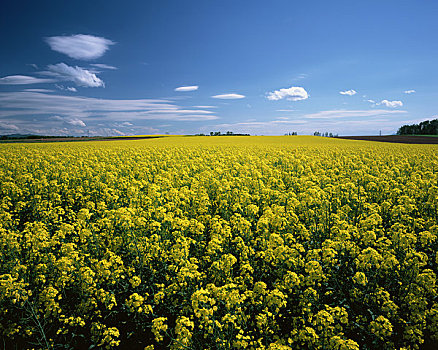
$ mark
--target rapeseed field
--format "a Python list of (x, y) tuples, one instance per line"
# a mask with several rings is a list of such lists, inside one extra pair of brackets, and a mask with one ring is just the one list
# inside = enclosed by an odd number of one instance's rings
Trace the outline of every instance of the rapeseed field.
[(309, 137), (175, 137), (126, 141), (0, 145), (0, 347), (7, 349), (284, 349), (433, 349), (438, 342), (438, 306), (436, 277), (438, 269), (438, 147), (431, 145), (403, 145)]

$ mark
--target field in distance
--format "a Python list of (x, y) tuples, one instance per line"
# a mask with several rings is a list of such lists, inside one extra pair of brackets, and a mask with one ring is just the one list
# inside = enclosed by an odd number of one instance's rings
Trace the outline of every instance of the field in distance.
[(386, 135), (384, 136), (340, 136), (339, 138), (345, 139), (356, 140), (376, 141), (381, 142), (403, 143), (412, 144), (438, 144), (438, 135)]
[(305, 136), (256, 137), (165, 137), (141, 140), (0, 144), (0, 335), (4, 348), (79, 349), (105, 348), (154, 349), (369, 349), (434, 349), (438, 339), (438, 309), (436, 276), (438, 272), (438, 148), (434, 145), (412, 145)]

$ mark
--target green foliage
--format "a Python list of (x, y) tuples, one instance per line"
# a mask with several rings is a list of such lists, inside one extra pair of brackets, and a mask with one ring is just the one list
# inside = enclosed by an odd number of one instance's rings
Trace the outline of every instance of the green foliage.
[(418, 124), (406, 125), (404, 125), (398, 129), (397, 134), (398, 135), (438, 135), (438, 119), (433, 119), (435, 120), (427, 120), (422, 122)]

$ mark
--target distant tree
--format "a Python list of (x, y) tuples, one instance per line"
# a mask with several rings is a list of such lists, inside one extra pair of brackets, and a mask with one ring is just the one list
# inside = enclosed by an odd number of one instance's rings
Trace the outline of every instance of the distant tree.
[(226, 133), (221, 133), (220, 131), (216, 131), (216, 132), (211, 131), (209, 134), (211, 135), (209, 136), (250, 136), (250, 134), (242, 133), (235, 133), (231, 131), (227, 131)]
[(324, 132), (322, 133), (318, 131), (317, 131), (312, 135), (316, 136), (329, 137), (338, 137), (338, 134), (333, 134), (332, 132), (328, 133), (330, 132)]
[(404, 125), (398, 129), (397, 134), (398, 135), (438, 135), (438, 119), (433, 119), (435, 120), (427, 120), (422, 122), (418, 124), (406, 125)]

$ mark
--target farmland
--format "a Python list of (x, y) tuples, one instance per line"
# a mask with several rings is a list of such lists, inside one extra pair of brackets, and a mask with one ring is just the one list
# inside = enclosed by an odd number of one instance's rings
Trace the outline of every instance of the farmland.
[(436, 277), (438, 270), (438, 148), (434, 145), (408, 145), (299, 136), (287, 137), (236, 137), (226, 138), (204, 137), (172, 137), (142, 140), (101, 142), (0, 145), (0, 338), (6, 349), (38, 348), (65, 349), (119, 348), (142, 349), (383, 349), (432, 349), (438, 341), (438, 307)]

